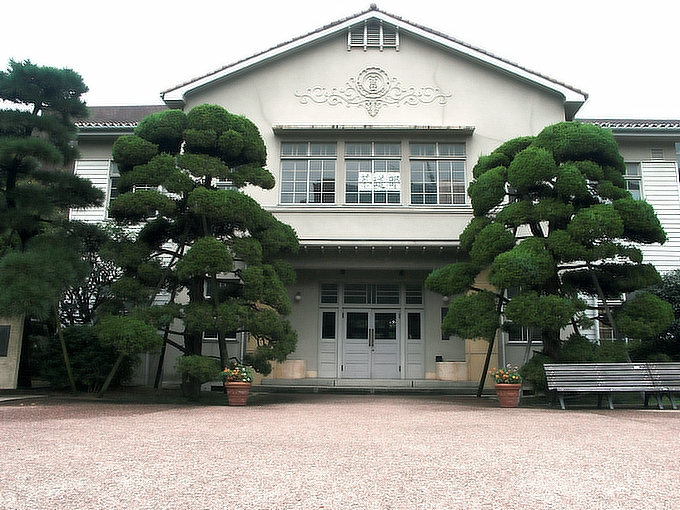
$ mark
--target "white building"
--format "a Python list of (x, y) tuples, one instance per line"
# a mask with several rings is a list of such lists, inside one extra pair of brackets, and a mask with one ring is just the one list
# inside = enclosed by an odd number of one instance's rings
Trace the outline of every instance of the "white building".
[[(294, 308), (290, 318), (299, 335), (298, 348), (277, 375), (306, 378), (318, 384), (351, 384), (353, 380), (400, 381), (407, 386), (442, 377), (478, 382), (486, 349), (485, 342), (443, 337), (439, 326), (448, 303), (422, 286), (429, 272), (456, 260), (459, 234), (473, 215), (466, 191), (476, 159), (513, 137), (536, 134), (548, 125), (575, 118), (587, 94), (448, 36), (372, 8), (161, 93), (167, 107), (188, 110), (199, 104), (213, 103), (249, 118), (259, 127), (268, 149), (268, 167), (278, 183), (272, 191), (247, 189), (269, 211), (296, 230), (302, 249), (294, 261), (298, 280), (288, 291)], [(670, 238), (666, 246), (645, 248), (646, 257), (662, 272), (676, 267), (680, 236), (680, 195), (675, 143), (680, 142), (680, 121), (630, 121), (586, 120), (612, 129), (628, 165), (629, 188), (654, 206)], [(93, 108), (94, 119), (80, 125), (79, 148), (82, 155), (74, 171), (93, 180), (107, 192), (107, 199), (115, 194), (116, 171), (111, 161), (111, 145), (118, 135), (130, 132), (142, 117), (162, 107)], [(522, 360), (525, 344), (506, 339), (499, 344), (500, 362)], [(106, 209), (73, 212), (73, 218), (101, 221), (106, 219)]]

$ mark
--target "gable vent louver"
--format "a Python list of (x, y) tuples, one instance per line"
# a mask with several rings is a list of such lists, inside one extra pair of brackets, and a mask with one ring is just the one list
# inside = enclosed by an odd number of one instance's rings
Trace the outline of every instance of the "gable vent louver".
[(661, 148), (652, 148), (650, 152), (651, 152), (651, 159), (654, 160), (661, 160), (665, 159), (664, 156), (664, 150)]
[(395, 48), (398, 52), (399, 48), (399, 36), (398, 29), (393, 26), (384, 24), (380, 21), (371, 20), (351, 27), (348, 32), (348, 51), (354, 48), (362, 48), (366, 51), (370, 48), (378, 48), (382, 51), (385, 48)]

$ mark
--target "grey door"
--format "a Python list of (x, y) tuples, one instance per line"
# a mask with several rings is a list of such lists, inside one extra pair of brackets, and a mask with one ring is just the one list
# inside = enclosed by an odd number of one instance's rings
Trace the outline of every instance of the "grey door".
[(345, 333), (343, 344), (343, 357), (342, 378), (374, 378), (379, 379), (400, 378), (399, 312), (388, 310), (357, 310), (346, 312)]

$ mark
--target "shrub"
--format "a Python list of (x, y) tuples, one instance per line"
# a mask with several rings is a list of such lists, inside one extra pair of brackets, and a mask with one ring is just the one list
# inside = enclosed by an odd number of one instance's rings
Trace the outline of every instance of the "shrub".
[[(79, 391), (98, 392), (118, 357), (118, 352), (112, 345), (103, 345), (96, 335), (92, 326), (72, 326), (63, 329), (63, 333), (68, 352), (76, 387)], [(39, 361), (40, 375), (49, 382), (53, 389), (68, 389), (70, 386), (59, 340), (52, 337), (36, 355)], [(111, 386), (119, 386), (123, 383), (129, 381), (139, 360), (136, 356), (126, 356), (112, 381)]]
[(220, 363), (216, 359), (200, 355), (190, 355), (178, 358), (175, 367), (176, 371), (181, 374), (184, 380), (187, 381), (191, 378), (195, 378), (202, 384), (211, 381), (220, 379), (221, 371)]
[(585, 337), (576, 334), (572, 334), (569, 338), (563, 345), (559, 355), (559, 362), (563, 363), (586, 362), (594, 362), (598, 361), (598, 357), (597, 352), (598, 346)]
[(532, 386), (535, 392), (547, 391), (547, 382), (545, 372), (543, 365), (547, 363), (552, 363), (555, 361), (548, 356), (537, 352), (520, 370), (520, 373), (524, 381)]

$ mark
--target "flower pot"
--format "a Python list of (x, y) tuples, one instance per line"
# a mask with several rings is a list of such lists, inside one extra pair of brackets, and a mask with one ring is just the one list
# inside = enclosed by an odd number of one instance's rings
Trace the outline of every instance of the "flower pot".
[(246, 401), (249, 394), (251, 383), (249, 382), (230, 382), (228, 381), (224, 383), (225, 391), (227, 393), (229, 404), (234, 406), (239, 405), (246, 405)]
[(506, 408), (517, 407), (519, 402), (519, 398), (522, 384), (495, 384), (495, 388), (499, 401), (500, 407)]

